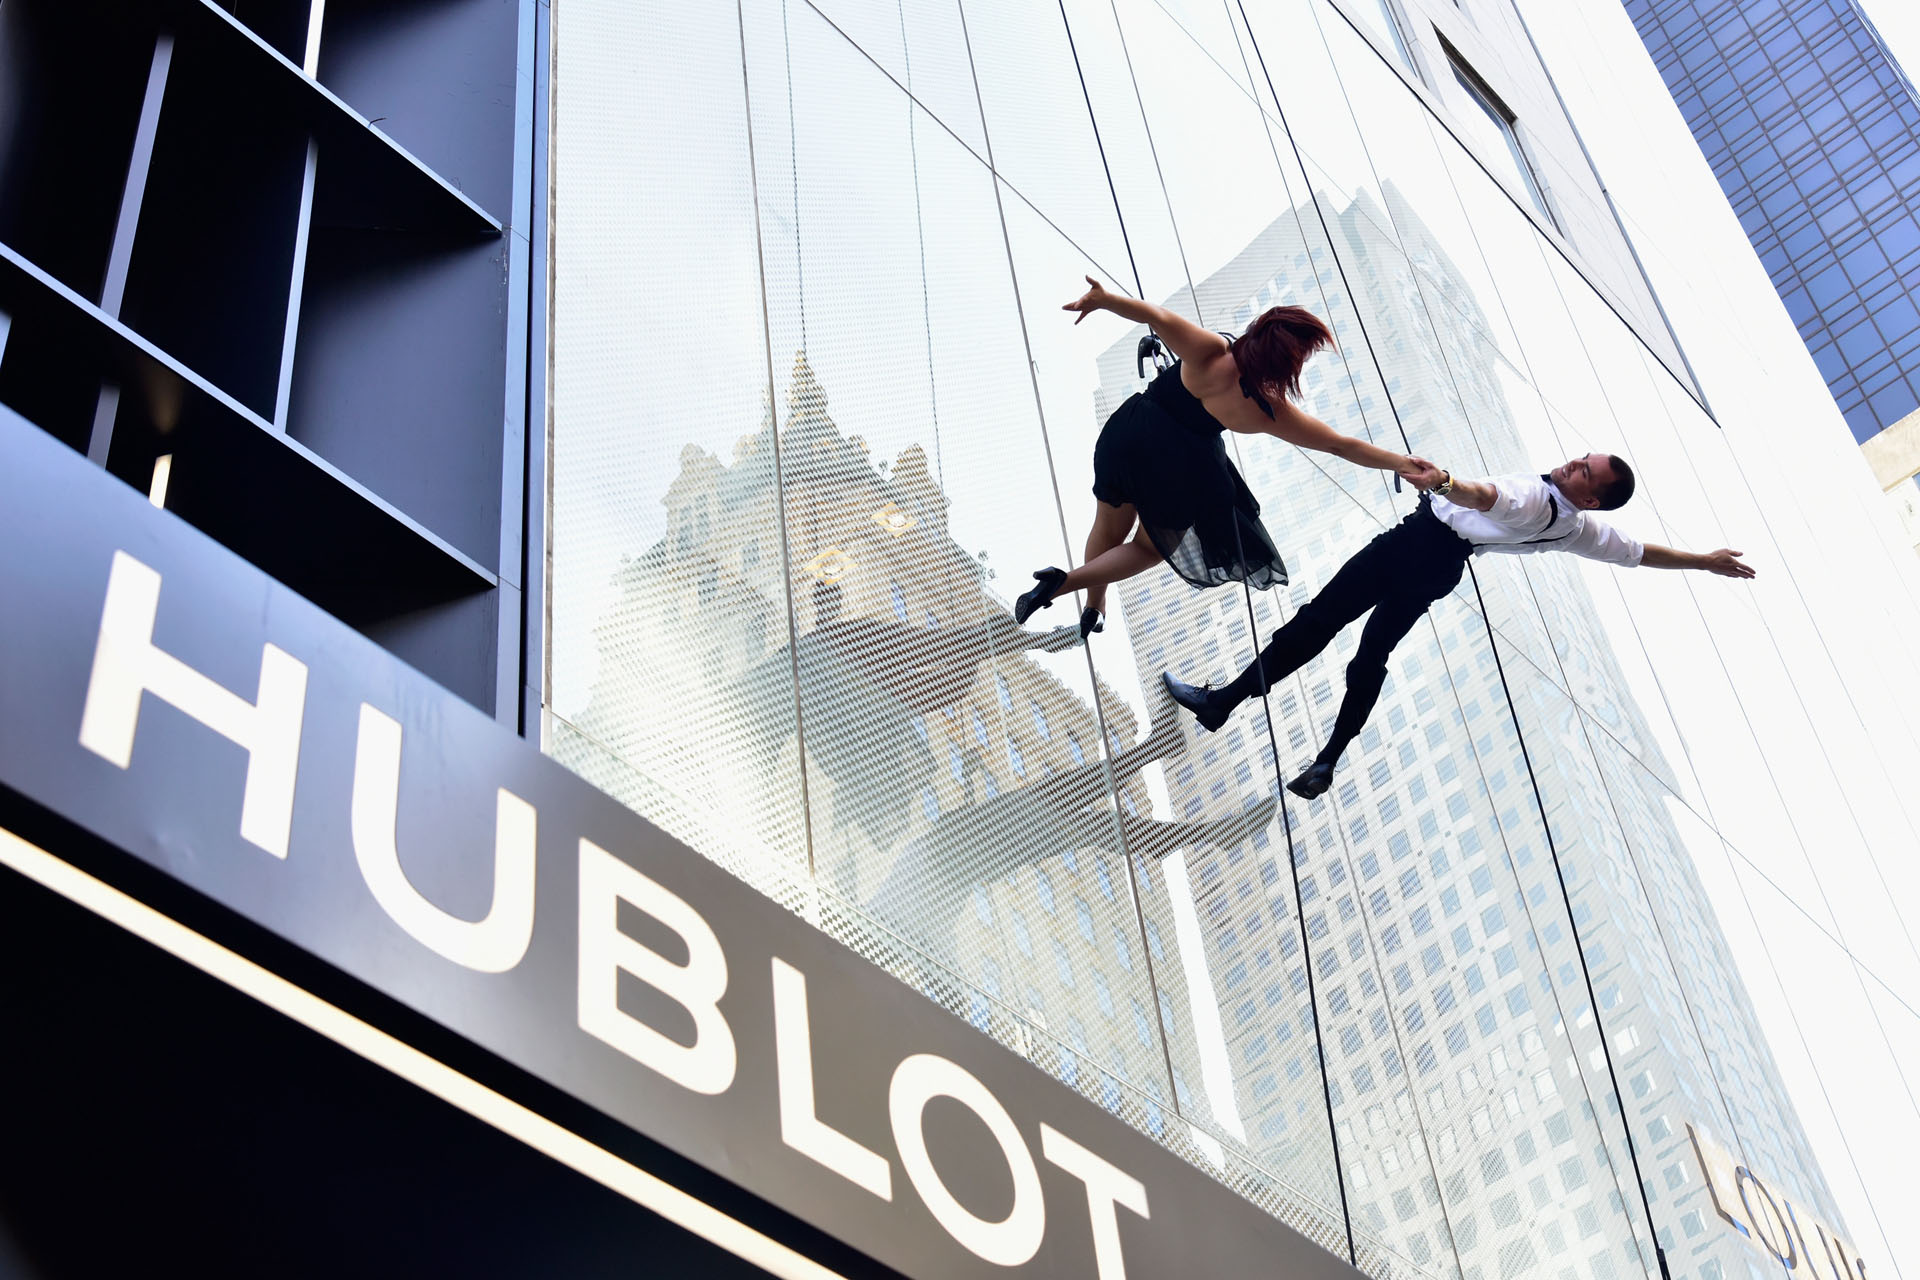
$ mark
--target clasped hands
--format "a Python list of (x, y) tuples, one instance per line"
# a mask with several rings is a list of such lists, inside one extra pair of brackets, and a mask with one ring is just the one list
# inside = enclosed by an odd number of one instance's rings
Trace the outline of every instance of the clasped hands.
[(1422, 491), (1431, 490), (1440, 483), (1446, 472), (1435, 464), (1423, 458), (1409, 455), (1395, 470), (1398, 475), (1415, 489)]

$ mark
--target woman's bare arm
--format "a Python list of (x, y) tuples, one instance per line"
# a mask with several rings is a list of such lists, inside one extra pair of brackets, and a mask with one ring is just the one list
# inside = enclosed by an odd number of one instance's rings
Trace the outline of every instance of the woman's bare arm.
[(1081, 298), (1064, 305), (1062, 309), (1077, 312), (1075, 325), (1094, 311), (1105, 310), (1131, 321), (1148, 325), (1181, 361), (1204, 369), (1231, 354), (1225, 339), (1168, 309), (1109, 290), (1092, 277), (1088, 276), (1089, 289)]
[(1273, 404), (1274, 415), (1266, 428), (1266, 432), (1297, 447), (1328, 453), (1360, 466), (1394, 472), (1418, 488), (1429, 487), (1440, 479), (1440, 470), (1425, 459), (1380, 448), (1367, 441), (1343, 434), (1283, 398)]
[[(1226, 340), (1167, 309), (1110, 291), (1089, 275), (1089, 289), (1081, 298), (1062, 307), (1077, 314), (1075, 324), (1096, 310), (1104, 310), (1152, 328), (1187, 367), (1187, 384), (1199, 394), (1212, 382), (1224, 387), (1239, 384), (1239, 373)], [(1272, 405), (1273, 415), (1265, 430), (1298, 447), (1329, 453), (1361, 466), (1394, 472), (1421, 489), (1438, 481), (1441, 471), (1427, 460), (1382, 449), (1366, 441), (1340, 433), (1281, 397)]]

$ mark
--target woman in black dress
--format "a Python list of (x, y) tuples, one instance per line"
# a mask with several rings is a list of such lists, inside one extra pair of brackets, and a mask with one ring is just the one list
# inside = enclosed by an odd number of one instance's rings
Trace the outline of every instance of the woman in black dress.
[(1258, 517), (1259, 506), (1226, 453), (1222, 431), (1271, 435), (1297, 446), (1329, 453), (1362, 466), (1395, 472), (1419, 489), (1438, 482), (1441, 473), (1430, 462), (1339, 433), (1292, 403), (1306, 359), (1334, 339), (1325, 323), (1302, 307), (1278, 306), (1258, 316), (1240, 338), (1229, 340), (1163, 308), (1113, 293), (1088, 276), (1089, 291), (1063, 308), (1077, 313), (1075, 323), (1102, 309), (1151, 328), (1171, 350), (1177, 361), (1117, 409), (1104, 426), (1094, 450), (1096, 512), (1082, 564), (1069, 572), (1052, 566), (1034, 573), (1037, 585), (1015, 600), (1013, 615), (1019, 623), (1063, 593), (1084, 590), (1088, 599), (1079, 624), (1082, 637), (1102, 629), (1106, 585), (1137, 575), (1161, 559), (1199, 589), (1240, 580), (1259, 590), (1287, 581), (1284, 564)]

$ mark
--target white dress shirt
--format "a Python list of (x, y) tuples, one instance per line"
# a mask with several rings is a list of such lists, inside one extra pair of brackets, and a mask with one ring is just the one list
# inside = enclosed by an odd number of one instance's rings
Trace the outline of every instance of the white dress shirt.
[(1474, 547), (1474, 554), (1496, 553), (1521, 554), (1549, 551), (1562, 551), (1625, 567), (1639, 566), (1644, 553), (1644, 544), (1578, 508), (1539, 475), (1513, 475), (1490, 479), (1498, 494), (1490, 510), (1483, 513), (1435, 495), (1432, 499), (1432, 513)]

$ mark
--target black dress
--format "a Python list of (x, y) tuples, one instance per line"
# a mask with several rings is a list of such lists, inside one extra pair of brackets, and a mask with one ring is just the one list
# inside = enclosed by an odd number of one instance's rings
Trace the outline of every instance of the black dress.
[[(1108, 419), (1094, 447), (1094, 496), (1110, 505), (1132, 504), (1156, 549), (1182, 578), (1201, 589), (1241, 580), (1258, 591), (1289, 582), (1284, 564), (1258, 517), (1260, 506), (1227, 455), (1222, 425), (1184, 385), (1178, 362), (1158, 375), (1144, 391), (1129, 398)], [(1257, 392), (1242, 388), (1271, 415), (1271, 410)]]

